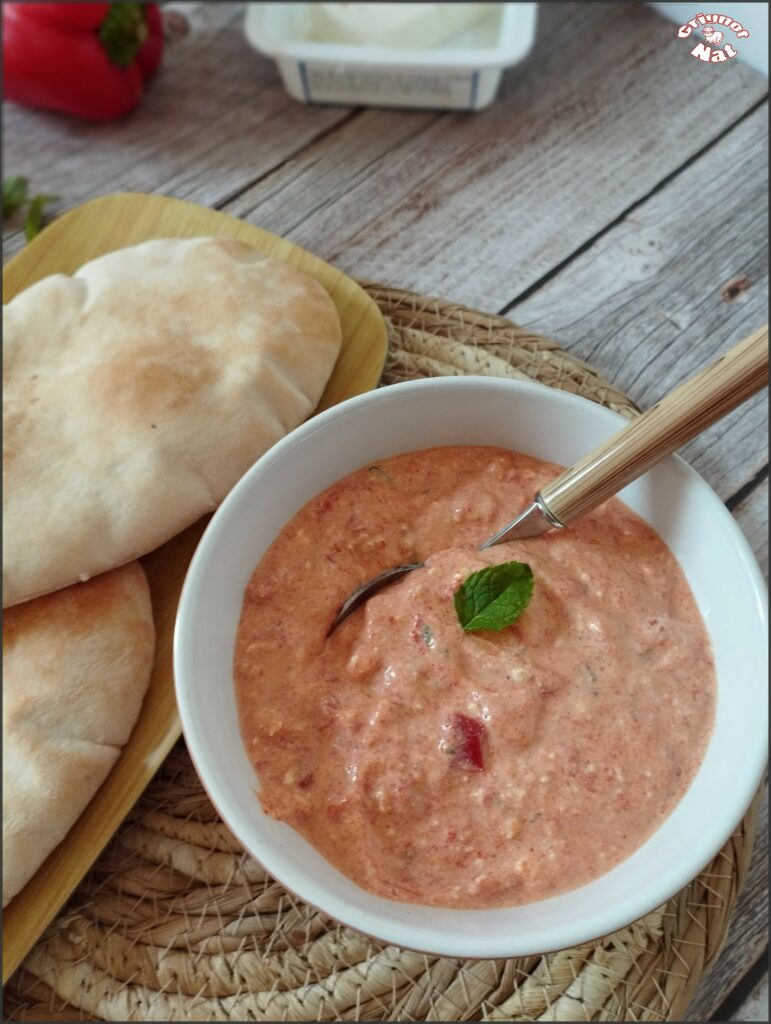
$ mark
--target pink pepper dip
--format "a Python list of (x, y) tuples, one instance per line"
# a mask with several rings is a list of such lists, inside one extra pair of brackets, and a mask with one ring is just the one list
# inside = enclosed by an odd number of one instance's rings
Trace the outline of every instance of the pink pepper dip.
[[(261, 783), (260, 799), (265, 812), (293, 827), (344, 874), (366, 889), (390, 899), (442, 907), (485, 908), (527, 903), (585, 884), (633, 853), (680, 802), (702, 760), (713, 724), (716, 682), (708, 635), (681, 569), (657, 533), (616, 498), (567, 530), (482, 551), (475, 548), (512, 518), (559, 468), (500, 448), (449, 447), (409, 453), (363, 468), (315, 497), (287, 525), (258, 566), (246, 590), (237, 638), (234, 672), (243, 739)], [(536, 578), (532, 600), (517, 622), (499, 632), (464, 633), (455, 613), (453, 594), (470, 572), (513, 559), (529, 564)], [(380, 592), (328, 637), (326, 633), (340, 604), (357, 585), (392, 565), (427, 560), (427, 565)]]

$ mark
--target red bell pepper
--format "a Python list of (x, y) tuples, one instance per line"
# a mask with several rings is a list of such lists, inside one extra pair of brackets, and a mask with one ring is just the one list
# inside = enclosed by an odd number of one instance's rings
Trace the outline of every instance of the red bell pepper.
[(138, 104), (143, 95), (145, 82), (159, 66), (163, 49), (162, 22), (157, 4), (124, 1), (111, 3), (3, 3), (3, 81), (5, 98), (24, 105), (59, 111), (89, 120), (104, 121), (125, 115)]

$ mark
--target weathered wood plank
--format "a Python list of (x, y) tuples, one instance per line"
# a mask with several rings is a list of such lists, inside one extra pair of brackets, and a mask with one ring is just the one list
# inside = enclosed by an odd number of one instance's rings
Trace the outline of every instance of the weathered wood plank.
[(335, 131), (229, 203), (226, 209), (305, 245), (349, 272), (387, 283), (450, 296), (485, 309), (498, 309), (542, 277), (711, 141), (766, 94), (768, 81), (761, 75), (737, 63), (716, 70), (691, 59), (672, 27), (641, 4), (541, 4), (538, 41), (529, 59), (507, 75), (499, 102), (478, 115), (450, 114), (434, 120), (418, 137), (394, 146), (387, 136), (404, 113), (374, 112)]
[[(602, 236), (539, 289), (509, 311), (514, 320), (554, 338), (601, 369), (644, 408), (767, 320), (768, 288), (768, 195), (767, 108), (763, 106), (726, 134), (709, 152), (683, 171)], [(693, 441), (681, 452), (726, 500), (767, 463), (768, 398), (759, 396)]]
[[(243, 6), (231, 3), (185, 4), (189, 31), (167, 45), (162, 67), (139, 107), (125, 119), (107, 124), (88, 124), (66, 116), (30, 110), (9, 103), (3, 104), (4, 173), (28, 175), (35, 190), (60, 196), (55, 210), (65, 209), (95, 195), (118, 190), (156, 191), (216, 207), (320, 135), (351, 116), (347, 108), (308, 108), (288, 98), (272, 61), (260, 57), (247, 43), (242, 30)], [(17, 235), (5, 241), (11, 254), (24, 240)]]
[(686, 1016), (687, 1020), (706, 1021), (712, 1019), (716, 1010), (747, 971), (763, 953), (768, 943), (768, 787), (758, 818), (756, 840), (748, 876), (739, 896), (723, 950), (715, 963), (700, 981)]

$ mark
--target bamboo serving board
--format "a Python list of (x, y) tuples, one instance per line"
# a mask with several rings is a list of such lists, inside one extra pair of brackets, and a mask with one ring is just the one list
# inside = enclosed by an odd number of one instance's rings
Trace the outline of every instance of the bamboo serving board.
[[(331, 295), (341, 317), (343, 336), (342, 351), (318, 407), (319, 411), (377, 386), (383, 368), (387, 345), (386, 327), (377, 305), (353, 280), (323, 261), (287, 241), (230, 216), (186, 202), (157, 196), (127, 193), (97, 198), (61, 216), (8, 264), (3, 273), (3, 302), (43, 277), (57, 272), (72, 273), (94, 257), (132, 244), (163, 237), (229, 236), (245, 241), (266, 254), (298, 266), (319, 281)], [(179, 595), (190, 559), (209, 517), (203, 519), (143, 559), (151, 590), (157, 638), (153, 672), (140, 715), (128, 743), (107, 779), (67, 836), (5, 910), (3, 924), (3, 980), (4, 984), (76, 887), (167, 756), (181, 732), (174, 695), (172, 664), (173, 629)]]

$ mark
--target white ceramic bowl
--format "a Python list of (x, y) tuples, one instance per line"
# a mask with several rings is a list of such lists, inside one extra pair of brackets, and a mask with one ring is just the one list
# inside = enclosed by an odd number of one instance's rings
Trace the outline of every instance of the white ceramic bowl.
[(697, 474), (678, 458), (667, 459), (620, 496), (659, 531), (682, 565), (711, 635), (719, 684), (716, 725), (703, 763), (682, 802), (649, 840), (631, 857), (586, 886), (530, 905), (482, 911), (445, 910), (392, 902), (368, 893), (343, 876), (291, 828), (263, 814), (256, 793), (260, 786), (241, 743), (232, 678), (234, 640), (246, 583), (263, 554), (287, 521), (314, 495), (361, 466), (408, 450), (450, 444), (495, 445), (570, 465), (618, 429), (623, 418), (586, 400), (532, 383), (465, 376), (411, 382), (364, 394), (315, 417), (276, 445), (246, 473), (215, 514), (192, 561), (179, 605), (174, 651), (177, 697), (188, 749), (213, 803), (237, 838), (286, 888), (340, 921), (387, 942), (453, 957), (506, 957), (564, 948), (620, 928), (664, 902), (699, 872), (724, 843), (744, 813), (760, 781), (767, 755), (766, 591), (750, 548), (723, 504)]

